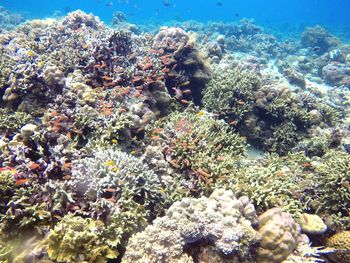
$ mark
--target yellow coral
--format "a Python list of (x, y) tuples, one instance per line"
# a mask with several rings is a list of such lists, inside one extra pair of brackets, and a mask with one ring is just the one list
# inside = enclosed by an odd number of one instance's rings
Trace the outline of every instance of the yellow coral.
[(303, 213), (301, 217), (298, 219), (298, 223), (300, 224), (302, 231), (303, 232), (307, 234), (322, 234), (327, 231), (327, 227), (324, 223), (322, 219), (318, 215)]
[[(331, 237), (326, 240), (326, 246), (339, 250), (339, 252), (332, 254), (329, 256), (333, 261), (338, 262), (346, 263), (350, 263), (350, 253), (347, 252), (350, 250), (350, 231), (343, 231), (338, 233), (337, 233)], [(340, 252), (343, 251), (345, 252)]]

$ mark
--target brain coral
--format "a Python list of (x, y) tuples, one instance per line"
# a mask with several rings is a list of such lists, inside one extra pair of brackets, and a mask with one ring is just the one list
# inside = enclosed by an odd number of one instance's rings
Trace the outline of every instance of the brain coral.
[[(328, 239), (326, 241), (326, 246), (339, 250), (340, 251), (336, 253), (331, 255), (330, 257), (333, 261), (338, 262), (346, 263), (350, 263), (350, 255), (348, 252), (350, 248), (350, 231), (343, 231), (334, 235)], [(344, 252), (341, 251), (344, 250)]]
[(206, 240), (215, 246), (217, 252), (224, 256), (238, 257), (247, 259), (251, 257), (250, 248), (259, 241), (259, 235), (252, 227), (252, 222), (256, 222), (256, 217), (254, 208), (249, 202), (248, 197), (243, 197), (236, 199), (232, 191), (226, 191), (222, 189), (216, 189), (209, 198), (203, 197), (199, 199), (190, 198), (186, 198), (173, 204), (169, 209), (164, 217), (156, 219), (153, 224), (147, 227), (144, 232), (139, 233), (131, 237), (123, 262), (194, 262), (192, 258), (184, 252), (184, 247), (192, 244), (201, 240)]

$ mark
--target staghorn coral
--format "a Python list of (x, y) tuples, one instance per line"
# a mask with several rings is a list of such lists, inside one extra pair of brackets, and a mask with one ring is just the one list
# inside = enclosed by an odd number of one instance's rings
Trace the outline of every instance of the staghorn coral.
[(336, 226), (346, 229), (350, 224), (350, 220), (348, 212), (350, 205), (350, 193), (349, 180), (350, 182), (349, 172), (350, 158), (348, 154), (340, 151), (330, 150), (325, 154), (321, 160), (316, 160), (313, 163), (318, 182), (317, 188), (315, 189), (317, 197), (311, 205), (316, 211), (325, 215), (328, 219), (327, 225), (333, 228)]
[(208, 240), (222, 256), (234, 258), (238, 256), (242, 259), (249, 260), (252, 256), (249, 250), (259, 241), (259, 236), (256, 231), (252, 228), (251, 224), (256, 221), (256, 217), (254, 208), (249, 202), (249, 198), (243, 197), (237, 200), (231, 191), (225, 191), (222, 189), (216, 189), (209, 198), (201, 197), (200, 199), (186, 198), (173, 204), (168, 210), (165, 216), (155, 220), (152, 225), (148, 226), (145, 231), (132, 236), (127, 247), (127, 250), (122, 262), (143, 262), (147, 261), (152, 262), (193, 262), (193, 258), (185, 253), (184, 248), (203, 239)]
[(256, 92), (261, 83), (259, 76), (251, 72), (236, 68), (225, 70), (224, 73), (219, 66), (215, 71), (211, 79), (203, 93), (203, 106), (209, 110), (218, 113), (229, 112), (233, 119), (240, 120), (244, 118), (244, 114), (251, 111), (251, 106), (245, 101), (250, 101), (254, 99), (254, 92)]
[[(299, 142), (304, 139), (315, 125), (324, 125), (333, 126), (339, 119), (343, 113), (329, 101), (325, 101), (305, 92), (297, 92), (285, 85), (269, 79), (271, 76), (267, 76), (265, 71), (260, 77), (256, 71), (248, 68), (252, 66), (237, 66), (237, 63), (227, 61), (228, 57), (215, 66), (213, 78), (209, 83), (204, 91), (203, 104), (209, 110), (217, 114), (227, 122), (236, 128), (243, 136), (247, 137), (247, 141), (259, 149), (266, 150), (280, 154), (285, 154), (289, 151), (298, 146)], [(267, 78), (262, 84), (261, 77)]]
[(285, 157), (279, 157), (275, 155), (267, 155), (265, 158), (243, 166), (230, 177), (227, 182), (223, 182), (238, 193), (242, 192), (248, 195), (259, 210), (264, 211), (270, 208), (276, 207), (280, 207), (284, 210), (294, 214), (300, 213), (305, 209), (309, 209), (310, 196), (308, 196), (309, 191), (317, 186), (314, 174), (310, 173), (309, 164), (309, 159), (302, 153), (290, 154)]

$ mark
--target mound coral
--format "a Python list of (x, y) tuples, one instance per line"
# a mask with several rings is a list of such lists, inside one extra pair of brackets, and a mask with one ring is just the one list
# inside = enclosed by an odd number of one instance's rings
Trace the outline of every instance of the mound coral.
[(221, 189), (216, 189), (209, 198), (202, 197), (199, 199), (186, 198), (173, 204), (168, 210), (165, 216), (155, 220), (152, 225), (148, 226), (145, 231), (132, 236), (127, 247), (127, 250), (122, 262), (194, 262), (192, 258), (185, 252), (185, 247), (198, 242), (204, 239), (214, 245), (219, 254), (233, 258), (238, 257), (247, 259), (251, 258), (250, 249), (259, 241), (259, 236), (256, 231), (252, 228), (252, 223), (256, 223), (256, 216), (254, 208), (249, 202), (249, 198), (243, 197), (237, 200), (231, 191), (225, 191)]
[(282, 262), (298, 247), (298, 243), (303, 243), (305, 240), (308, 241), (307, 237), (302, 235), (300, 227), (291, 216), (290, 214), (283, 212), (280, 208), (275, 208), (267, 211), (259, 216), (259, 227), (258, 231), (262, 238), (260, 242), (260, 246), (257, 252), (257, 262), (266, 263), (277, 263)]
[(163, 27), (160, 31), (154, 38), (153, 44), (153, 48), (160, 51), (162, 55), (160, 58), (161, 62), (164, 67), (162, 71), (166, 73), (166, 79), (165, 83), (170, 93), (176, 97), (182, 104), (187, 105), (189, 100), (193, 100), (195, 104), (200, 104), (201, 98), (201, 93), (209, 79), (209, 69), (201, 54), (198, 51), (195, 45), (195, 38), (186, 33), (183, 29), (174, 27)]

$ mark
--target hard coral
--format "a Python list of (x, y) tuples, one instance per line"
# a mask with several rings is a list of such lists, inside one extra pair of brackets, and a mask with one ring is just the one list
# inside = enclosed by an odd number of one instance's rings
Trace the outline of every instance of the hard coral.
[(101, 227), (98, 222), (91, 219), (85, 219), (81, 217), (70, 214), (67, 214), (50, 232), (45, 240), (43, 241), (43, 245), (47, 246), (47, 250), (49, 258), (58, 262), (80, 262), (84, 261), (93, 262), (107, 262), (108, 259), (112, 259), (117, 257), (118, 253), (107, 246), (99, 234)]
[(309, 27), (302, 33), (301, 38), (301, 44), (305, 47), (310, 47), (315, 48), (316, 51), (318, 48), (318, 54), (322, 54), (328, 51), (330, 48), (338, 46), (340, 43), (340, 41), (329, 33), (326, 29), (318, 25), (318, 26), (313, 27)]
[(189, 191), (198, 191), (211, 192), (217, 180), (225, 180), (238, 165), (238, 161), (243, 155), (245, 151), (245, 144), (243, 139), (233, 132), (229, 125), (222, 121), (216, 120), (211, 114), (204, 111), (194, 112), (188, 110), (182, 113), (174, 112), (166, 118), (164, 118), (147, 127), (149, 137), (152, 145), (157, 146), (162, 151), (165, 156), (165, 160), (175, 169), (182, 174), (182, 176), (172, 175), (176, 180), (180, 180), (181, 184), (186, 185)]
[(341, 231), (330, 237), (330, 238), (326, 239), (326, 246), (337, 250), (337, 252), (329, 256), (334, 262), (349, 263), (350, 261), (350, 255), (348, 252), (350, 248), (350, 231)]
[(259, 216), (259, 227), (258, 231), (262, 238), (260, 242), (260, 246), (257, 251), (259, 263), (279, 263), (284, 261), (297, 248), (299, 243), (303, 243), (303, 239), (306, 239), (301, 234), (301, 229), (300, 227), (291, 216), (290, 214), (283, 212), (280, 208), (275, 208), (267, 211)]
[[(251, 225), (256, 219), (255, 211), (251, 209), (251, 205), (247, 198), (236, 199), (231, 191), (226, 191), (222, 189), (216, 189), (209, 198), (201, 197), (200, 199), (186, 198), (173, 204), (168, 210), (165, 216), (157, 219), (146, 230), (131, 237), (127, 250), (122, 262), (194, 262), (192, 258), (184, 252), (186, 246), (190, 246), (204, 239), (216, 247), (217, 251), (223, 256), (231, 258), (239, 257), (247, 260), (252, 258), (251, 249), (259, 240), (259, 236)], [(244, 216), (249, 209), (248, 218)]]
[(176, 98), (185, 105), (187, 105), (189, 100), (193, 100), (196, 104), (200, 104), (202, 90), (209, 79), (209, 70), (203, 58), (199, 53), (195, 45), (195, 40), (194, 36), (191, 36), (181, 29), (173, 27), (169, 28), (165, 27), (155, 37), (153, 43), (154, 50), (155, 49), (163, 55), (160, 58), (164, 68), (161, 70), (166, 73), (165, 78), (165, 83), (171, 94), (175, 95)]

